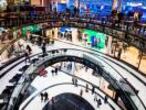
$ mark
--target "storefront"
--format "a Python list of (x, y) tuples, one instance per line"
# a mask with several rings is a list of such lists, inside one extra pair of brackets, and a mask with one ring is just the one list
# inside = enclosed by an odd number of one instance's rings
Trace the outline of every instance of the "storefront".
[(45, 36), (50, 39), (58, 38), (58, 33), (59, 29), (57, 28), (53, 28), (51, 29), (46, 29), (45, 32)]
[[(53, 38), (66, 42), (68, 42), (72, 43), (76, 45), (83, 46), (99, 51), (109, 55), (118, 59), (128, 64), (129, 64), (140, 71), (146, 74), (146, 68), (145, 70), (146, 64), (146, 56), (143, 52), (143, 55), (139, 49), (138, 49), (134, 47), (127, 44), (127, 43), (120, 40), (112, 37), (113, 36), (106, 35), (102, 33), (96, 32), (92, 30), (82, 29), (75, 28), (69, 27), (66, 26), (66, 27), (55, 28), (51, 29), (47, 29), (46, 32), (46, 36), (52, 39)], [(141, 57), (141, 53), (142, 55)]]
[(55, 28), (51, 29), (47, 29), (46, 32), (45, 31), (47, 37), (51, 39), (53, 38), (58, 39), (64, 41), (71, 42), (77, 45), (90, 47), (95, 49), (99, 51), (105, 52), (106, 51), (107, 37), (105, 34), (98, 32), (96, 32), (92, 30), (82, 29), (75, 28), (64, 26), (66, 27)]
[(34, 34), (42, 34), (41, 27), (40, 25), (34, 24), (33, 25), (22, 27), (21, 31), (22, 33), (23, 38), (24, 37), (26, 37), (24, 36), (29, 37), (28, 34), (31, 34), (29, 33)]
[[(128, 64), (129, 66), (129, 64), (134, 68), (140, 71), (146, 75), (146, 54), (141, 51), (137, 48), (128, 44), (127, 43), (114, 38), (114, 40), (111, 36), (110, 38), (111, 39), (107, 41), (109, 42), (107, 48), (109, 56), (110, 55)], [(111, 46), (109, 46), (110, 44)], [(111, 47), (111, 49), (109, 48)]]

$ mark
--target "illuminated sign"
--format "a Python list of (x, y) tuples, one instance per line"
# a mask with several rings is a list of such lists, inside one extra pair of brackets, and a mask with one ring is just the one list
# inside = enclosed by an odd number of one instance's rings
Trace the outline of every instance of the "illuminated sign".
[(84, 30), (83, 33), (87, 35), (87, 41), (89, 44), (90, 42), (92, 46), (93, 44), (93, 46), (98, 48), (101, 49), (105, 47), (105, 45), (106, 35), (102, 33), (90, 30)]
[(25, 36), (26, 36), (26, 35), (28, 31), (32, 33), (40, 31), (41, 27), (42, 26), (38, 25), (34, 24), (35, 25), (26, 26), (22, 28), (22, 35)]
[(68, 1), (64, 0), (61, 0), (60, 3), (66, 3)]
[(134, 2), (127, 2), (127, 6), (137, 7), (138, 6), (142, 6), (143, 4), (142, 3)]

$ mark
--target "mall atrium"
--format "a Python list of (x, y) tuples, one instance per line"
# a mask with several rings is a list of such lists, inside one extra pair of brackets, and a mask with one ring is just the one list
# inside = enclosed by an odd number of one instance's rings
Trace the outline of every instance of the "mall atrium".
[(0, 110), (146, 110), (146, 0), (0, 0)]

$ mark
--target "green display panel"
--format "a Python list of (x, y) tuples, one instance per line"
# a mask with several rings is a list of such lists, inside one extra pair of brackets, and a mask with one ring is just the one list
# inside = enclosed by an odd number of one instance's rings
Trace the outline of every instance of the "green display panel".
[(101, 49), (105, 47), (106, 35), (102, 33), (91, 30), (83, 30), (83, 33), (87, 35), (87, 42), (92, 44), (93, 40), (92, 42), (92, 37), (95, 37), (97, 41), (96, 48), (97, 48)]
[(22, 28), (22, 35), (25, 36), (27, 35), (25, 34), (29, 31), (32, 33), (38, 32), (42, 29), (41, 28), (40, 26), (35, 24), (35, 25), (26, 26)]

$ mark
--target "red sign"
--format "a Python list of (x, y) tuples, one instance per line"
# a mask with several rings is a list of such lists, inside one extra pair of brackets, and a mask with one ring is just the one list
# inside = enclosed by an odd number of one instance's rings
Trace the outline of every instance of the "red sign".
[(41, 76), (46, 76), (47, 72), (48, 71), (46, 71), (44, 66), (43, 66), (39, 68), (38, 67), (37, 73)]

